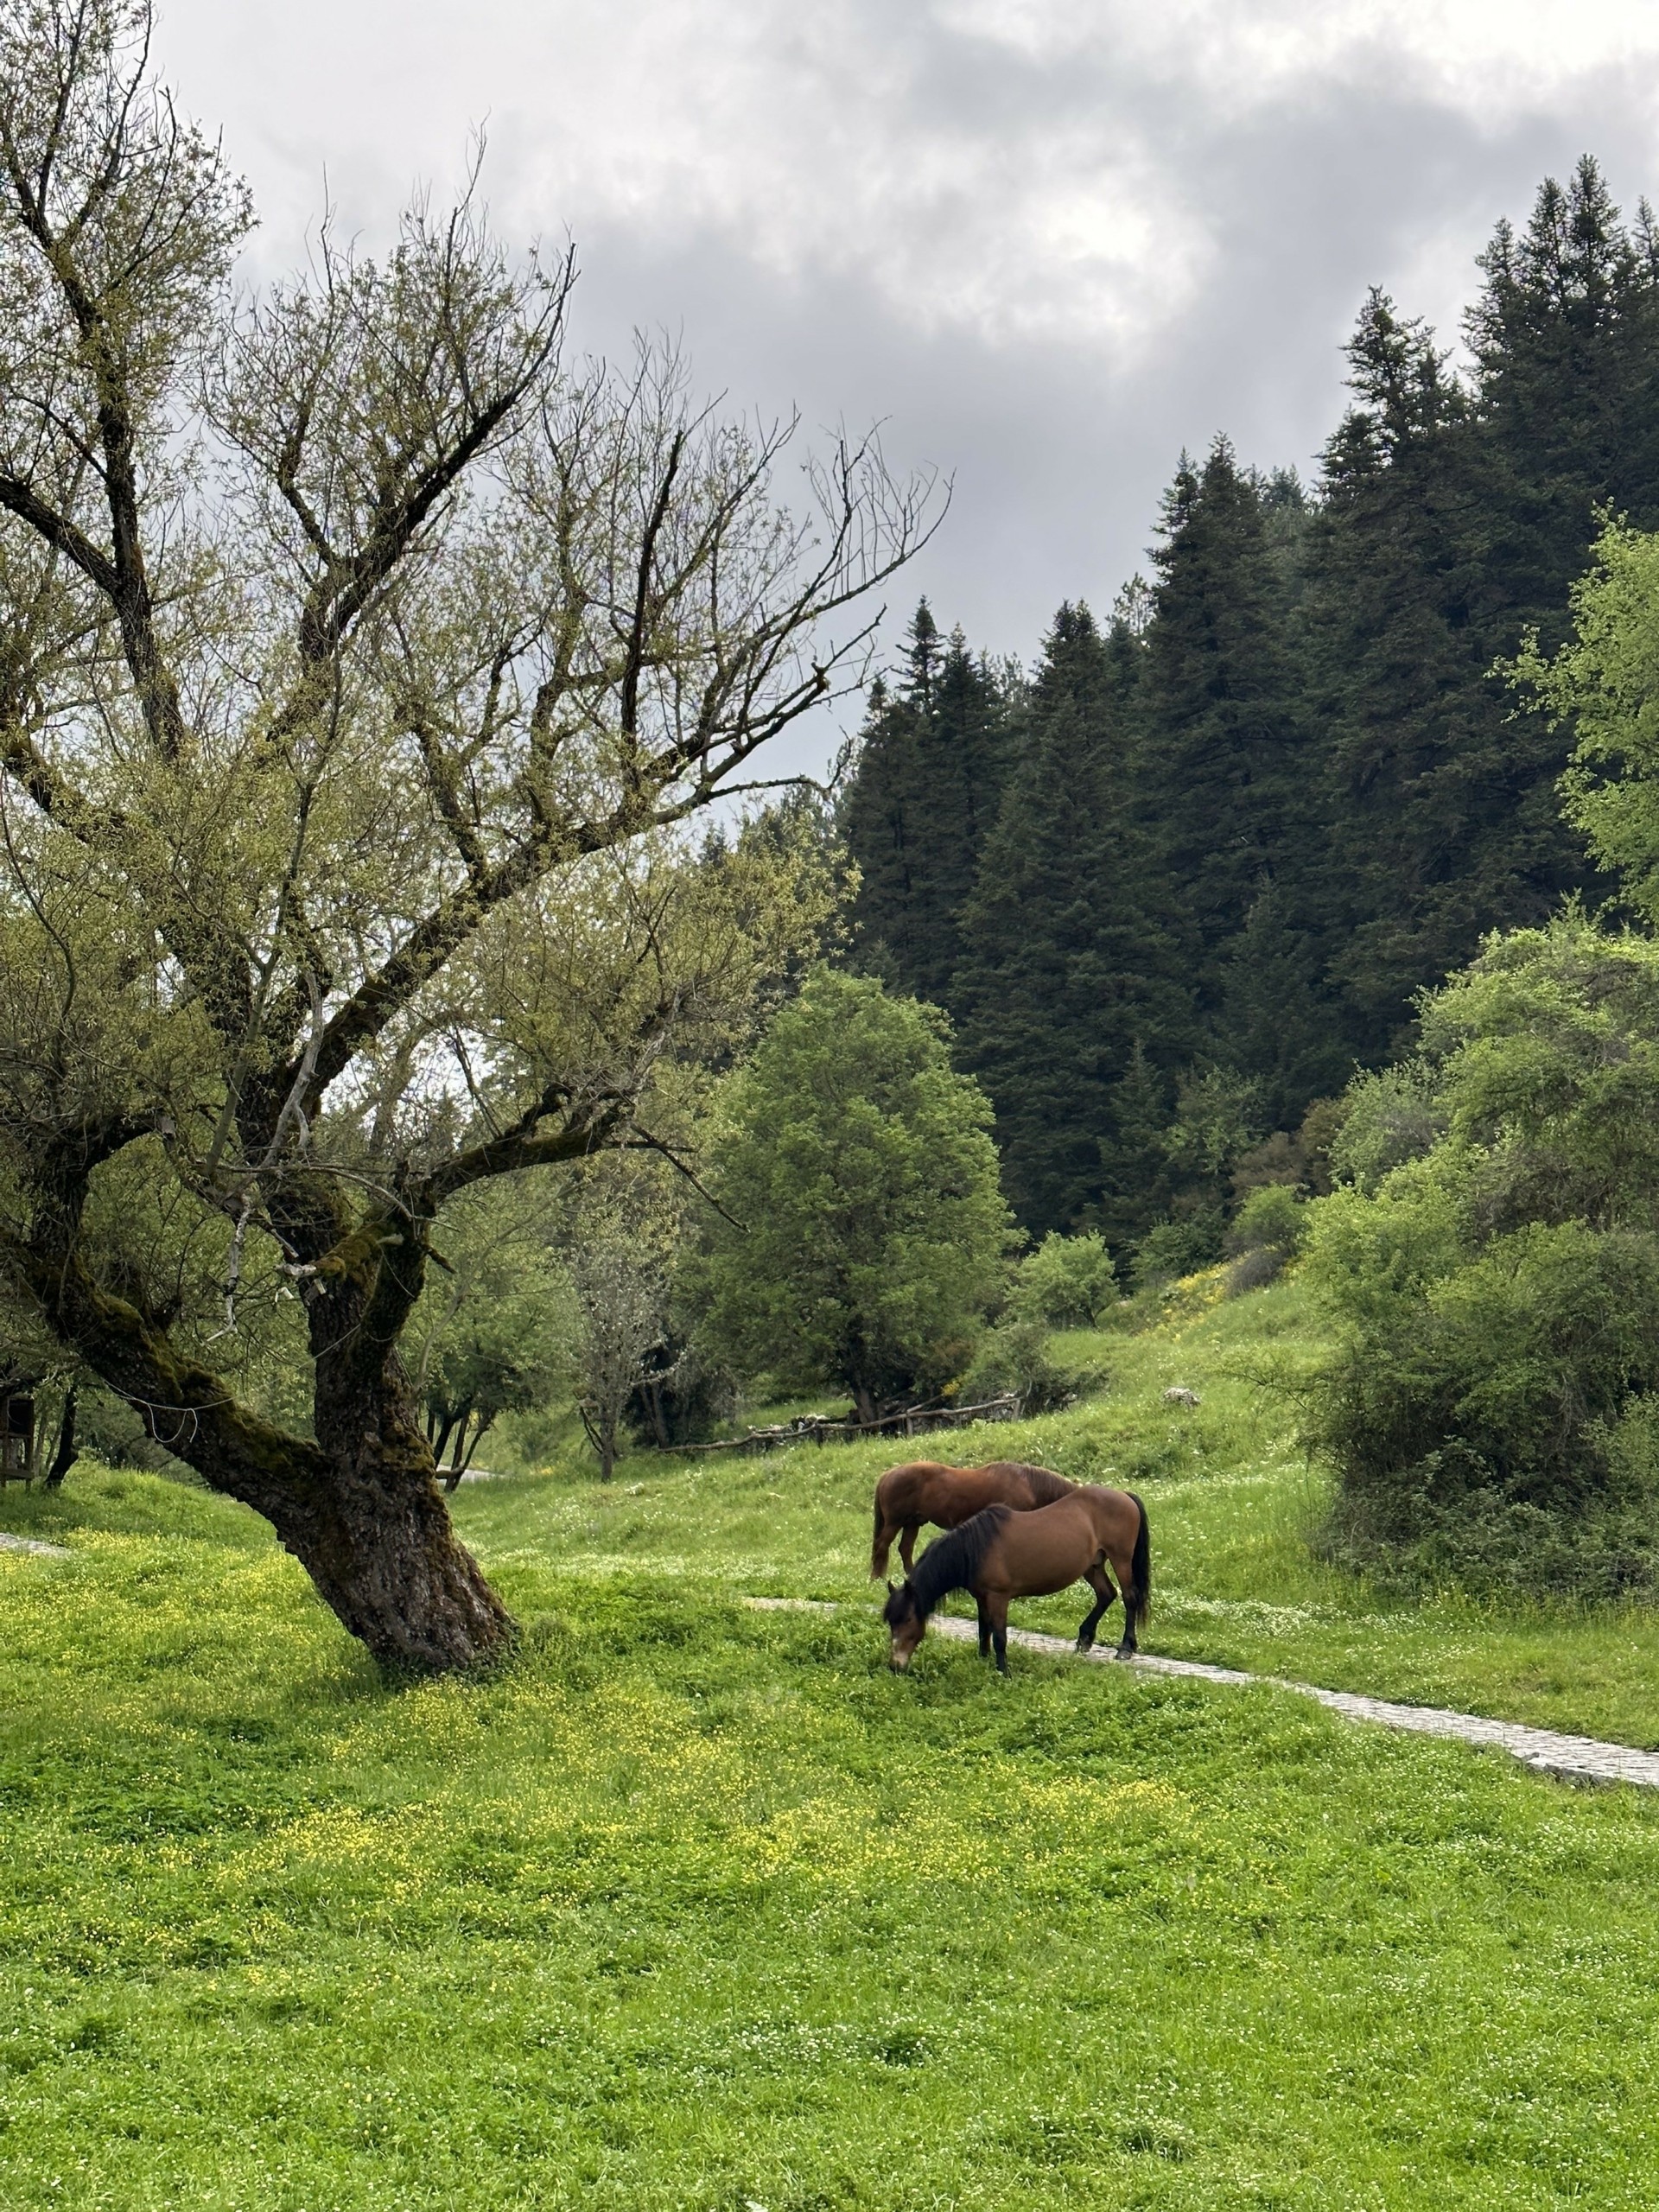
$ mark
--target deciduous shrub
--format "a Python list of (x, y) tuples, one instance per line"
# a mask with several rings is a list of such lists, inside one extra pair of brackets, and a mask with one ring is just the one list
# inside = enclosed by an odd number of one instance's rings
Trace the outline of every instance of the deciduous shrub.
[(1233, 1261), (1228, 1274), (1228, 1295), (1238, 1295), (1271, 1282), (1300, 1249), (1306, 1235), (1308, 1209), (1293, 1187), (1285, 1184), (1265, 1184), (1249, 1192), (1229, 1229), (1225, 1246)]
[(986, 1332), (957, 1395), (963, 1404), (981, 1403), (1009, 1392), (1018, 1395), (1024, 1415), (1058, 1410), (1073, 1400), (1086, 1378), (1060, 1365), (1053, 1357), (1049, 1333), (1039, 1322), (1015, 1318)]
[[(1372, 1077), (1358, 1091), (1371, 1136), (1338, 1144), (1348, 1185), (1315, 1207), (1310, 1264), (1337, 1325), (1338, 1348), (1310, 1389), (1307, 1433), (1335, 1465), (1340, 1487), (1328, 1545), (1346, 1558), (1394, 1561), (1419, 1574), (1604, 1592), (1652, 1585), (1659, 1570), (1659, 946), (1636, 934), (1609, 936), (1572, 912), (1548, 928), (1492, 939), (1476, 962), (1422, 1007), (1422, 1063), (1393, 1090)], [(1373, 1141), (1402, 1099), (1414, 1100), (1420, 1156), (1383, 1167)]]
[(1157, 1222), (1135, 1247), (1132, 1276), (1137, 1291), (1152, 1290), (1213, 1264), (1219, 1258), (1224, 1233), (1224, 1216), (1217, 1207), (1179, 1218)]
[(1038, 1247), (1019, 1263), (1008, 1300), (1008, 1311), (1016, 1319), (1045, 1323), (1053, 1327), (1077, 1328), (1095, 1325), (1117, 1302), (1117, 1288), (1112, 1259), (1103, 1237), (1096, 1231), (1071, 1236), (1051, 1231)]

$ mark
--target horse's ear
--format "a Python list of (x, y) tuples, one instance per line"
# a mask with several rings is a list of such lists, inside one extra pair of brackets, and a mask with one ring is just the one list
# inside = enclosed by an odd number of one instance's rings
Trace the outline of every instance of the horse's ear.
[(892, 1579), (888, 1578), (887, 1581), (887, 1587), (890, 1596), (897, 1594), (897, 1587)]

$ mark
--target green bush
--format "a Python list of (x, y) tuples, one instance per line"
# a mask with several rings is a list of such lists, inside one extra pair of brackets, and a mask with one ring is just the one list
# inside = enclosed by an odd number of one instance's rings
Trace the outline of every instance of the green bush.
[(1336, 1554), (1432, 1578), (1610, 1592), (1653, 1584), (1659, 1556), (1659, 946), (1636, 936), (1609, 937), (1572, 912), (1548, 929), (1491, 939), (1479, 959), (1422, 1007), (1423, 1061), (1394, 1090), (1372, 1077), (1356, 1088), (1374, 1135), (1405, 1096), (1416, 1099), (1420, 1155), (1388, 1167), (1345, 1127), (1337, 1152), (1349, 1184), (1312, 1208), (1311, 1272), (1337, 1324), (1337, 1350), (1314, 1380), (1306, 1403), (1307, 1436), (1334, 1464), (1340, 1487), (1326, 1545)]
[(1229, 1228), (1224, 1244), (1233, 1262), (1227, 1276), (1227, 1295), (1235, 1297), (1272, 1283), (1302, 1245), (1306, 1231), (1308, 1209), (1294, 1187), (1287, 1183), (1267, 1183), (1249, 1190)]
[(1058, 1410), (1072, 1402), (1083, 1383), (1083, 1376), (1062, 1368), (1053, 1358), (1048, 1333), (1039, 1322), (1015, 1319), (987, 1332), (957, 1393), (962, 1403), (974, 1405), (1011, 1392), (1020, 1396), (1021, 1414), (1030, 1415)]
[(1153, 1289), (1212, 1265), (1220, 1257), (1224, 1219), (1218, 1208), (1158, 1223), (1135, 1245), (1132, 1276), (1137, 1292)]
[(1331, 1141), (1330, 1161), (1336, 1178), (1373, 1192), (1383, 1175), (1408, 1160), (1424, 1155), (1444, 1132), (1445, 1118), (1436, 1104), (1432, 1072), (1421, 1063), (1410, 1063), (1359, 1077), (1346, 1095), (1340, 1124)]
[(1294, 1256), (1301, 1248), (1307, 1228), (1307, 1207), (1294, 1188), (1282, 1183), (1259, 1185), (1248, 1195), (1229, 1228), (1225, 1244), (1230, 1254), (1235, 1255), (1265, 1249), (1278, 1253), (1283, 1259)]
[(1008, 1311), (1016, 1319), (1045, 1323), (1053, 1327), (1071, 1328), (1096, 1326), (1117, 1303), (1118, 1294), (1113, 1263), (1103, 1238), (1096, 1231), (1070, 1237), (1051, 1231), (1035, 1250), (1026, 1256), (1017, 1268), (1008, 1300)]

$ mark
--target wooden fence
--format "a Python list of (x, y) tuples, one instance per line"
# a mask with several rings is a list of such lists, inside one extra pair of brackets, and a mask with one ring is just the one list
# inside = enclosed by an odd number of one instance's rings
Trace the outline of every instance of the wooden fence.
[(29, 1485), (35, 1473), (35, 1406), (32, 1395), (0, 1387), (0, 1488), (11, 1480), (19, 1480)]
[(1009, 1393), (972, 1406), (917, 1408), (865, 1423), (852, 1420), (840, 1421), (817, 1414), (804, 1415), (791, 1422), (751, 1429), (743, 1436), (664, 1447), (677, 1452), (760, 1452), (809, 1441), (820, 1446), (828, 1441), (850, 1441), (885, 1433), (913, 1436), (936, 1430), (963, 1427), (975, 1421), (1018, 1419), (1021, 1402), (1018, 1394)]

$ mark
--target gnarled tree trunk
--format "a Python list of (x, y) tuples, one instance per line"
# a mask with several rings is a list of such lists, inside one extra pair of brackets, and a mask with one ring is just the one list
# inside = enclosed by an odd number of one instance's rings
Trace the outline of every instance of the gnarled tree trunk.
[(397, 1669), (435, 1671), (473, 1667), (499, 1654), (512, 1637), (512, 1622), (450, 1522), (424, 1440), (411, 1423), (404, 1432), (379, 1409), (365, 1406), (365, 1426), (356, 1450), (342, 1459), (331, 1454), (326, 1510), (289, 1514), (277, 1495), (258, 1504), (345, 1627), (360, 1638), (380, 1662)]
[(265, 1517), (345, 1627), (385, 1666), (402, 1672), (471, 1669), (500, 1654), (512, 1640), (513, 1623), (451, 1524), (396, 1343), (424, 1270), (423, 1224), (406, 1216), (364, 1223), (335, 1242), (306, 1273), (316, 1441), (289, 1433), (232, 1399), (220, 1377), (173, 1345), (163, 1324), (95, 1281), (75, 1241), (85, 1172), (63, 1184), (37, 1217), (37, 1242), (18, 1254), (32, 1288), (54, 1325), (92, 1370), (136, 1408), (150, 1435), (220, 1491)]

